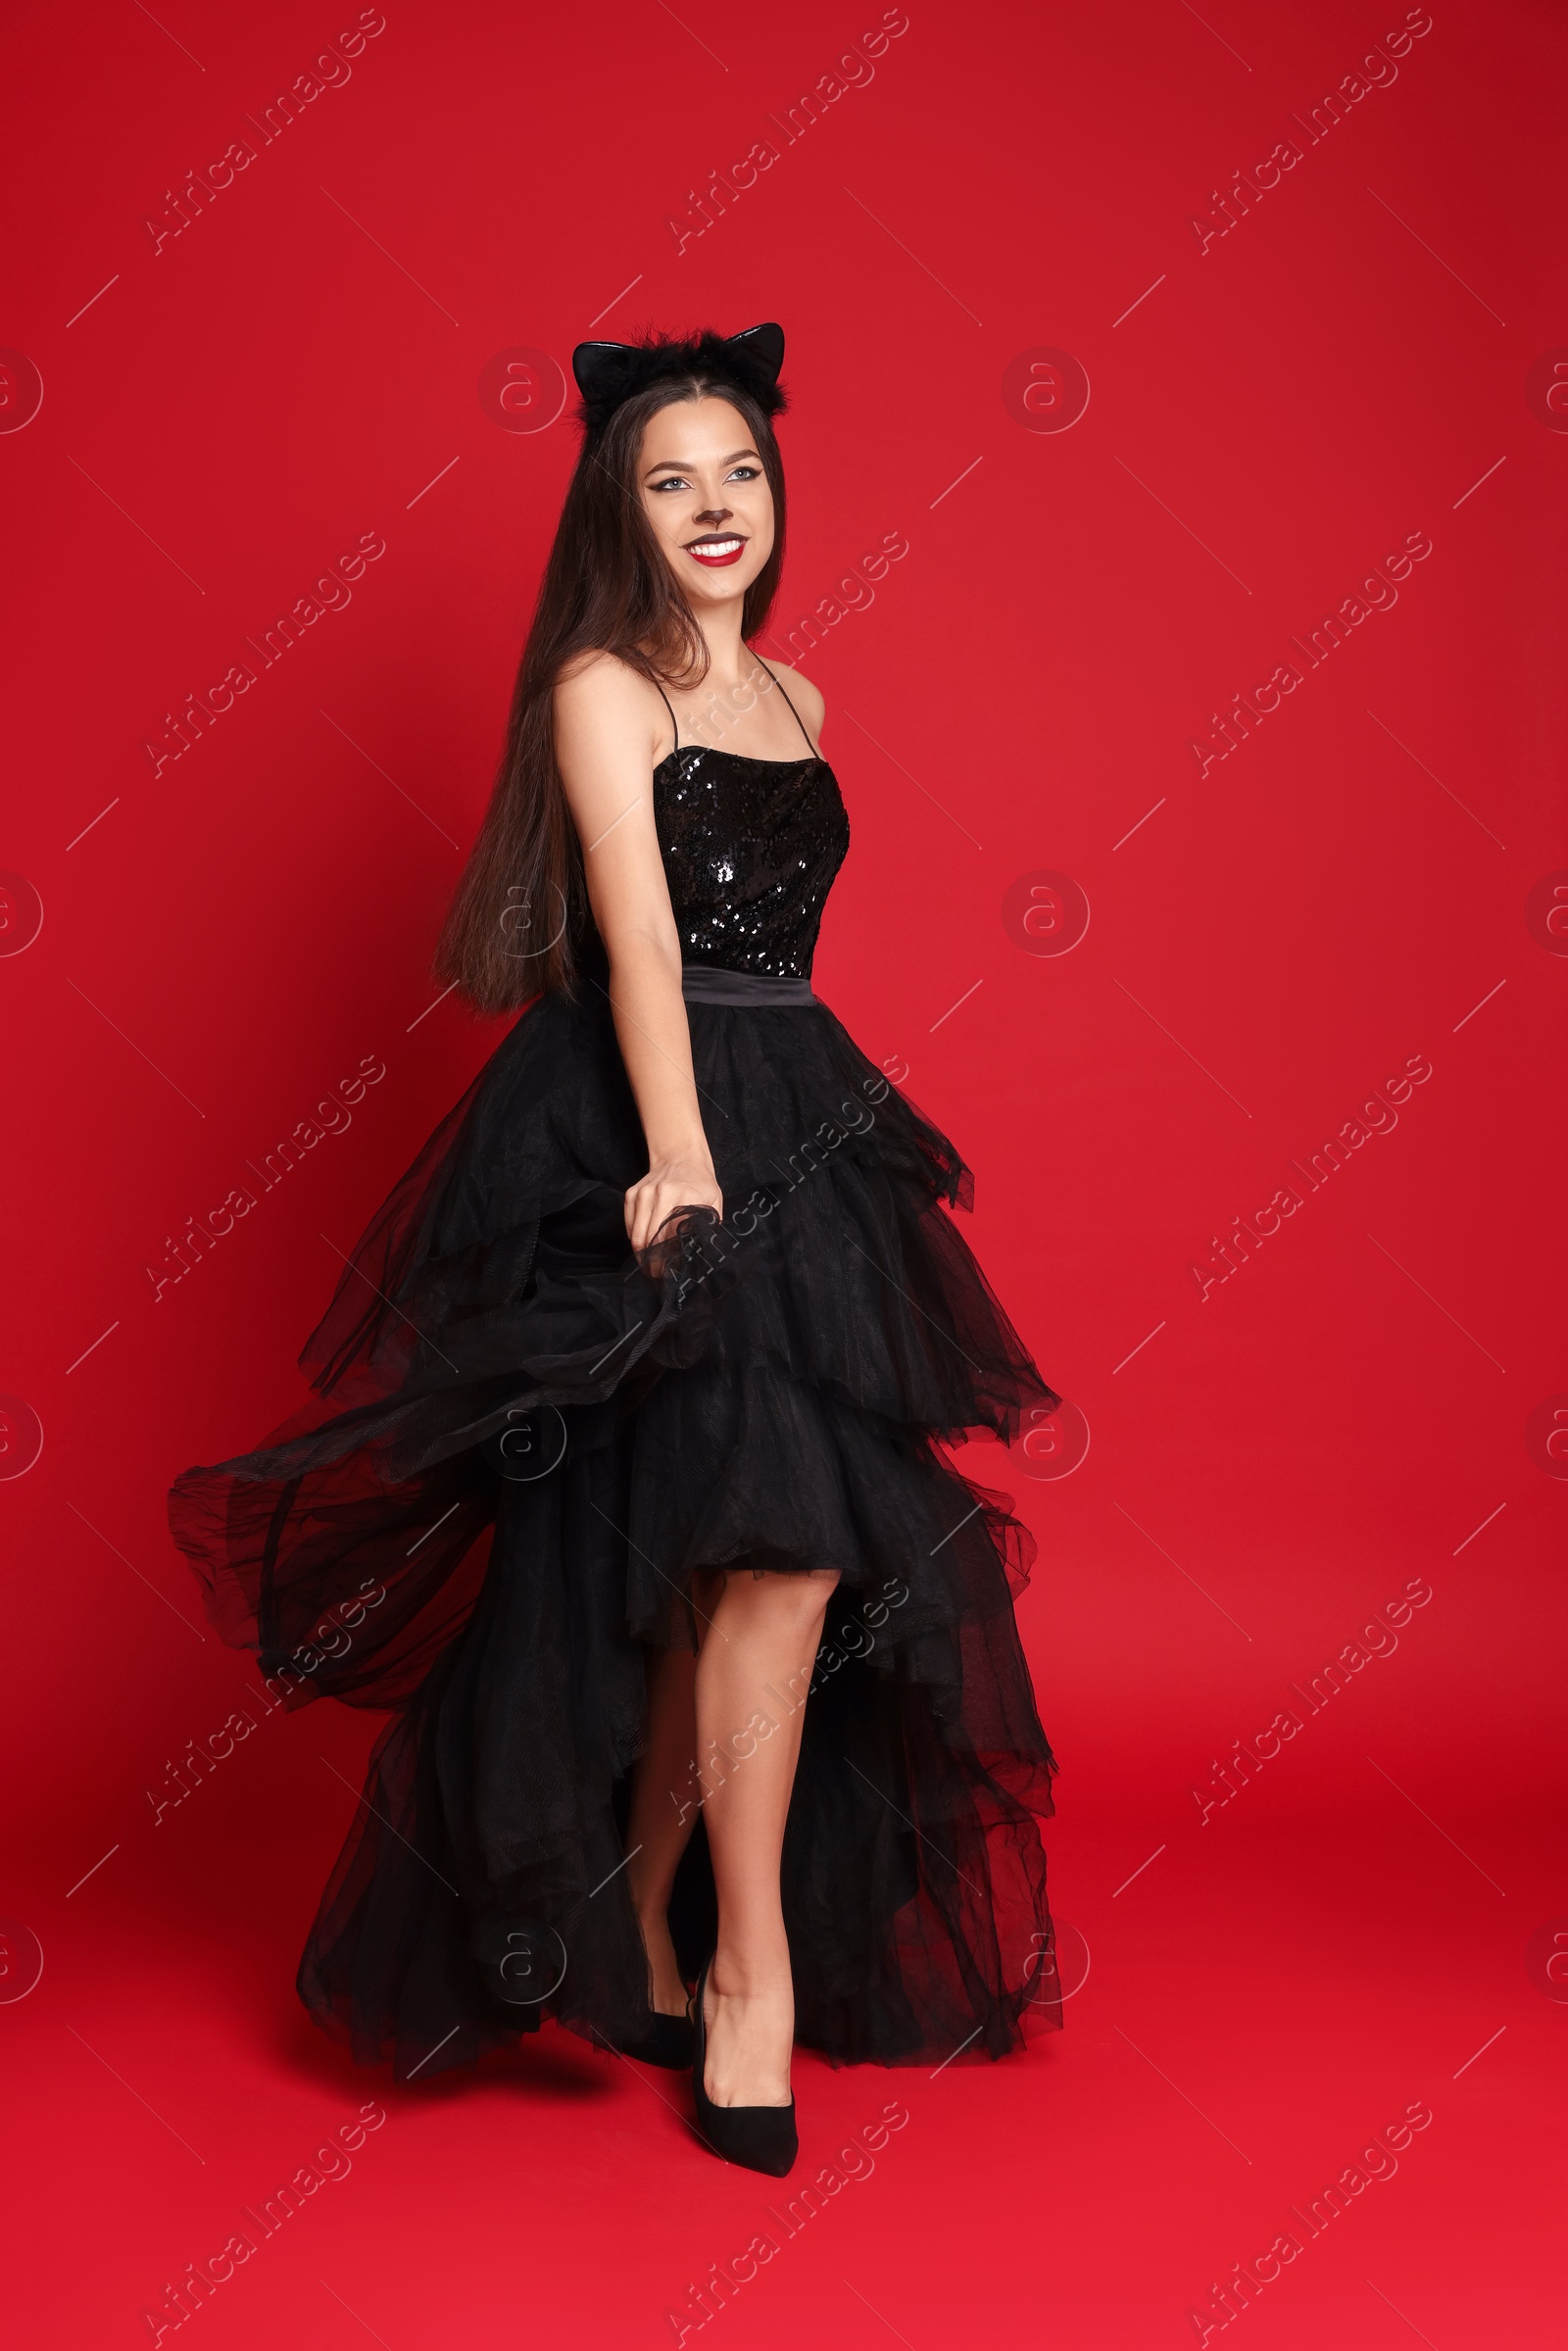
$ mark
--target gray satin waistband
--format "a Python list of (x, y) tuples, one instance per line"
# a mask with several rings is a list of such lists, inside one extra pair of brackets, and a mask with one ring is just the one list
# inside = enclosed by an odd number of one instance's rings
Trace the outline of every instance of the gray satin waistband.
[(808, 979), (743, 972), (703, 965), (684, 965), (682, 972), (682, 994), (685, 1002), (731, 1006), (809, 1006), (817, 1003)]

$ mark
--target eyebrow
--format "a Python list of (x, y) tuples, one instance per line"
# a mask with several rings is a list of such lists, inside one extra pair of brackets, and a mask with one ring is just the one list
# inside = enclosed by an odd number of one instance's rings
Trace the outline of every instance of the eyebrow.
[[(659, 462), (648, 469), (651, 474), (666, 469), (690, 470), (690, 461), (679, 461), (671, 460)], [(732, 465), (742, 458), (757, 458), (760, 464), (758, 452), (748, 447), (729, 454), (718, 462), (723, 465)]]

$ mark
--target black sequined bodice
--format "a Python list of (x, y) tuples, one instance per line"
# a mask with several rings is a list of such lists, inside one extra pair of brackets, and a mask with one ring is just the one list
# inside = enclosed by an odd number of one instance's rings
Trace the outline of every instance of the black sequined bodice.
[(786, 761), (757, 759), (701, 744), (675, 748), (653, 771), (655, 819), (684, 962), (779, 977), (809, 978), (823, 907), (850, 844), (849, 820), (832, 769), (817, 756)]

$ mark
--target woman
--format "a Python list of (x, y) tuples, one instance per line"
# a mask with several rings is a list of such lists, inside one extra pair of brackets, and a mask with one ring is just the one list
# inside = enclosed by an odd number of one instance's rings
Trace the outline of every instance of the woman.
[(1007, 2050), (1059, 2016), (1037, 1817), (1049, 1812), (1052, 1769), (1012, 1617), (1028, 1542), (1002, 1501), (962, 1480), (938, 1445), (1056, 1405), (947, 1214), (972, 1188), (958, 1154), (859, 1052), (809, 987), (817, 925), (849, 837), (815, 686), (755, 655), (783, 563), (782, 330), (768, 323), (733, 337), (578, 348), (584, 439), (523, 655), (498, 784), (442, 939), (437, 968), (487, 1013), (527, 1008), (372, 1221), (302, 1358), (318, 1397), (257, 1452), (176, 1482), (171, 1519), (224, 1638), (255, 1649), (294, 1705), (321, 1693), (393, 1711), (302, 1959), (298, 1988), (315, 2017), (357, 2057), (421, 2078), (554, 2019), (621, 2053), (692, 2068), (700, 2132), (730, 2159), (780, 2174), (797, 2152), (789, 2054), (796, 2034), (837, 2059), (923, 2062)]

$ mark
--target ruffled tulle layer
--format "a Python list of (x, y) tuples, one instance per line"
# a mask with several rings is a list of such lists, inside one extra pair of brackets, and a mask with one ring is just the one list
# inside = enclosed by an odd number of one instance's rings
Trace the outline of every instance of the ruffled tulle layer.
[[(357, 2056), (422, 2078), (554, 2019), (617, 2047), (646, 2025), (646, 1964), (620, 1863), (629, 1776), (645, 1739), (648, 1644), (692, 1640), (691, 1579), (710, 1567), (840, 1571), (810, 1691), (773, 1692), (774, 1714), (807, 1705), (782, 1872), (801, 2038), (842, 2060), (920, 2061), (1004, 2051), (1059, 2018), (1040, 1834), (1053, 1769), (1012, 1616), (1030, 1554), (1004, 1500), (961, 1478), (943, 1448), (974, 1430), (1013, 1437), (1023, 1413), (1056, 1405), (950, 1218), (969, 1187), (958, 1155), (862, 1055), (827, 1008), (689, 1006), (695, 1070), (726, 1213), (687, 1218), (638, 1261), (626, 1249), (621, 1199), (647, 1162), (605, 997), (591, 982), (578, 1004), (549, 997), (523, 1015), (371, 1222), (302, 1362), (317, 1395), (257, 1452), (180, 1477), (170, 1517), (223, 1639), (254, 1650), (297, 1705), (322, 1693), (393, 1712), (373, 1750), (365, 1795), (309, 1936), (298, 1983), (311, 2013)], [(713, 1888), (699, 1819), (671, 1907), (678, 1952), (693, 1975), (711, 1939)], [(473, 1952), (494, 1933), (513, 1934), (523, 2003), (493, 2000)]]

